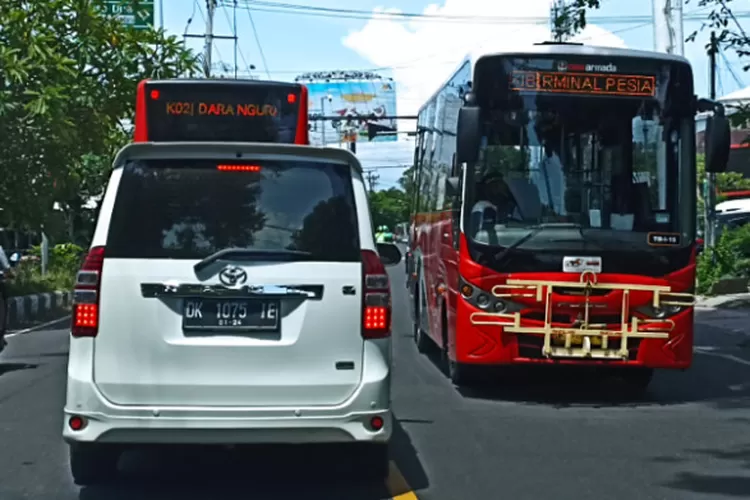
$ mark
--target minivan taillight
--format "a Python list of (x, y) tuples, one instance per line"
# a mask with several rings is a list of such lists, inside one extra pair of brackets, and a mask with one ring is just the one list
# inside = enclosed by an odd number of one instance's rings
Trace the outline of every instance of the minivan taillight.
[(362, 334), (365, 339), (385, 338), (391, 336), (391, 299), (389, 281), (385, 268), (378, 254), (371, 250), (362, 250), (363, 276), (363, 315)]
[(99, 246), (91, 248), (84, 261), (79, 272), (77, 273), (75, 287), (73, 293), (73, 304), (71, 333), (73, 337), (93, 337), (97, 335), (99, 323), (99, 295), (105, 247)]

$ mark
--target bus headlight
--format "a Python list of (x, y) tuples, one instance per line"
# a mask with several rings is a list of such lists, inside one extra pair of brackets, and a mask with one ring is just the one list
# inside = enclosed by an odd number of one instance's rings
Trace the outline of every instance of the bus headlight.
[(655, 308), (649, 305), (637, 308), (636, 311), (642, 314), (651, 318), (659, 319), (663, 319), (668, 317), (673, 316), (684, 310), (685, 307), (668, 305)]
[(472, 284), (460, 278), (459, 283), (459, 293), (467, 303), (475, 307), (491, 313), (513, 313), (522, 310), (524, 306), (513, 302), (506, 299), (497, 297), (489, 291)]
[(490, 305), (490, 301), (489, 297), (485, 294), (484, 293), (480, 293), (476, 298), (476, 302), (479, 307), (483, 309), (485, 309)]

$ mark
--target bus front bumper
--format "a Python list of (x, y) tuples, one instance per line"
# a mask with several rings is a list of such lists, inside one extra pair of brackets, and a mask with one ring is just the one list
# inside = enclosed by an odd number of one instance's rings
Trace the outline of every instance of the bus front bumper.
[[(494, 296), (508, 300), (514, 297), (534, 298), (539, 312), (533, 320), (523, 316), (522, 312), (500, 313), (482, 311), (462, 300), (458, 299), (458, 308), (454, 357), (459, 363), (474, 364), (588, 364), (629, 365), (653, 368), (685, 369), (692, 363), (693, 311), (694, 298), (691, 294), (670, 292), (670, 286), (662, 285), (626, 283), (596, 283), (582, 277), (580, 282), (561, 282), (550, 280), (511, 279), (504, 285), (496, 285), (491, 292)], [(617, 292), (621, 295), (619, 322), (598, 324), (588, 318), (594, 318), (588, 299), (581, 297), (581, 321), (576, 325), (555, 323), (552, 294), (555, 288), (579, 288), (586, 298), (594, 289), (606, 289)], [(677, 307), (680, 312), (665, 318), (645, 318), (632, 315), (630, 302), (634, 294), (651, 294), (650, 303), (654, 308)]]

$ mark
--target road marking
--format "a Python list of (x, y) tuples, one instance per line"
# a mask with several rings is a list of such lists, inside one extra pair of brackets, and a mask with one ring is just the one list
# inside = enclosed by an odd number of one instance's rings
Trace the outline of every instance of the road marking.
[(713, 352), (714, 348), (695, 347), (693, 351), (702, 354), (721, 358), (741, 364), (745, 365), (750, 366), (750, 361), (730, 354), (726, 354), (717, 352)]
[(15, 336), (29, 333), (38, 330), (46, 328), (50, 326), (70, 319), (71, 315), (69, 313), (68, 315), (49, 321), (45, 323), (28, 328), (20, 330), (13, 331), (5, 335), (7, 339)]
[(394, 461), (390, 461), (389, 468), (389, 474), (386, 482), (386, 486), (393, 500), (419, 500), (408, 484), (396, 465)]

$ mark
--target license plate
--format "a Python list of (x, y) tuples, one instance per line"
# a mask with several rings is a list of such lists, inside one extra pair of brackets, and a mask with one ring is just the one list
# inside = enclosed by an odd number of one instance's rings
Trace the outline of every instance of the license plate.
[[(571, 335), (571, 346), (582, 346), (584, 336), (578, 335)], [(565, 335), (553, 335), (553, 344), (560, 346), (564, 346), (565, 342)], [(592, 346), (601, 346), (601, 337), (597, 336), (591, 336), (590, 338)]]
[(184, 300), (183, 311), (183, 328), (189, 330), (218, 330), (247, 331), (278, 331), (280, 322), (280, 304), (279, 300), (239, 299), (213, 299), (192, 298)]

